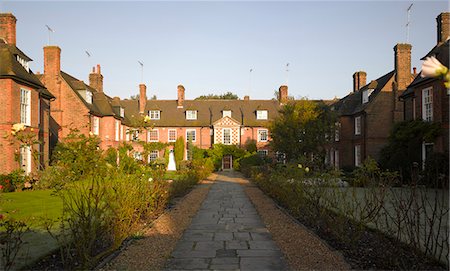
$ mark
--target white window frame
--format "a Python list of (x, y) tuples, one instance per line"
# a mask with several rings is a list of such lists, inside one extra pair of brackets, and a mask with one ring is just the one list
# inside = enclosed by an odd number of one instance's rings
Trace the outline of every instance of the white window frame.
[(92, 125), (92, 131), (94, 135), (99, 135), (100, 125), (100, 118), (96, 116), (93, 116)]
[[(147, 137), (147, 141), (150, 142), (159, 142), (159, 130), (157, 129), (150, 129), (152, 130), (148, 130)], [(156, 133), (156, 139), (152, 139), (151, 137), (151, 133), (153, 132)]]
[(266, 110), (257, 110), (256, 113), (256, 119), (259, 120), (267, 120), (268, 118), (268, 111)]
[(231, 119), (232, 115), (232, 111), (230, 110), (223, 110), (222, 115), (224, 117), (230, 117)]
[(124, 118), (124, 108), (122, 107), (120, 107), (120, 117)]
[[(231, 128), (222, 128), (222, 143), (225, 145), (231, 145), (232, 141), (232, 132)], [(229, 132), (229, 140), (227, 143), (225, 136), (225, 131)]]
[(333, 152), (334, 158), (334, 167), (337, 169), (339, 169), (339, 150), (334, 150), (334, 154)]
[(124, 125), (120, 124), (120, 138), (119, 136), (121, 142), (122, 140), (123, 142), (123, 126)]
[(355, 145), (354, 148), (354, 154), (355, 162), (354, 160), (355, 167), (359, 167), (360, 166), (362, 161), (361, 160), (361, 145)]
[(31, 91), (27, 89), (21, 88), (20, 91), (20, 119), (21, 123), (27, 126), (31, 126)]
[(158, 157), (159, 159), (159, 151), (157, 150), (154, 150), (150, 151), (148, 158), (148, 161), (149, 163), (155, 161)]
[(197, 111), (195, 110), (187, 110), (186, 113), (186, 120), (197, 120)]
[(31, 154), (31, 147), (29, 146), (21, 146), (20, 151), (20, 168), (28, 175), (30, 172), (31, 174), (31, 161), (32, 163)]
[(135, 129), (132, 129), (131, 132), (131, 141), (139, 141), (139, 130)]
[[(260, 142), (268, 142), (268, 136), (269, 138), (268, 129), (258, 129), (257, 132), (258, 133), (257, 136), (257, 141)], [(262, 136), (263, 132), (265, 132), (265, 140)]]
[(86, 90), (85, 94), (86, 98), (86, 102), (90, 104), (92, 104), (93, 100), (93, 95), (91, 91), (87, 90)]
[(128, 128), (126, 128), (125, 137), (126, 137), (126, 141), (130, 141), (130, 129)]
[[(168, 129), (168, 142), (175, 142), (177, 138), (177, 130), (175, 129)], [(171, 132), (174, 132), (174, 137), (172, 140), (170, 136)]]
[(140, 162), (142, 159), (142, 154), (139, 152), (134, 152), (133, 156), (135, 160), (139, 160)]
[(425, 121), (433, 121), (433, 88), (431, 87), (429, 87), (422, 90), (422, 119)]
[(361, 116), (358, 116), (354, 118), (354, 134), (357, 135), (361, 135)]
[(334, 135), (335, 142), (341, 141), (340, 140), (340, 134), (341, 126), (340, 122), (336, 122), (335, 125), (335, 137)]
[(268, 155), (268, 150), (266, 149), (260, 149), (258, 150), (257, 151), (258, 155), (260, 155), (262, 157), (267, 157)]
[(186, 129), (186, 142), (189, 142), (189, 140), (188, 136), (189, 132), (193, 132), (194, 134), (193, 138), (191, 142), (196, 142), (196, 136), (197, 138), (196, 133), (196, 129)]
[(149, 116), (151, 120), (159, 120), (160, 118), (160, 111), (158, 110), (149, 110), (148, 112), (148, 116)]
[(116, 120), (115, 121), (115, 141), (119, 141), (120, 139), (120, 121)]

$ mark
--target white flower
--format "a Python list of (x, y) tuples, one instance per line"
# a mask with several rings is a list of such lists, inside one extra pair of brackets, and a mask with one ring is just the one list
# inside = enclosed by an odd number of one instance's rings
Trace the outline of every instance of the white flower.
[(424, 61), (422, 65), (422, 69), (421, 76), (424, 77), (438, 77), (447, 75), (448, 71), (448, 68), (443, 65), (433, 56), (429, 57), (427, 57)]
[(307, 173), (310, 171), (309, 167), (306, 167), (305, 170), (306, 174)]
[(89, 135), (92, 136), (94, 135), (93, 132), (89, 132)]
[(153, 180), (153, 178), (151, 177), (147, 180), (150, 182), (154, 181)]
[(17, 132), (25, 130), (25, 125), (22, 123), (17, 123), (13, 125), (12, 130), (17, 133)]
[(294, 179), (292, 178), (290, 179), (289, 180), (288, 178), (287, 183), (292, 184), (294, 183)]

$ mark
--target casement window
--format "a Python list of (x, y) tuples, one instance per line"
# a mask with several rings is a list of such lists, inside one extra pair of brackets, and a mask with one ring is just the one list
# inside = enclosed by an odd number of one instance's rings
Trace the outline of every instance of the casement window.
[(24, 59), (18, 55), (17, 56), (16, 58), (17, 60), (24, 68), (28, 73), (29, 71), (29, 62)]
[(100, 119), (99, 117), (93, 116), (92, 131), (94, 135), (99, 135), (99, 131)]
[(148, 142), (158, 142), (159, 140), (159, 130), (157, 129), (153, 129), (148, 131)]
[(86, 97), (86, 102), (90, 104), (92, 104), (93, 96), (91, 91), (87, 90), (86, 91), (86, 95), (85, 93)]
[(433, 143), (429, 143), (423, 142), (422, 145), (422, 168), (425, 169), (425, 164), (427, 160), (431, 156), (433, 152), (434, 145)]
[(338, 169), (339, 169), (339, 150), (334, 150), (334, 167)]
[(134, 141), (139, 141), (139, 130), (132, 130), (131, 133), (131, 140)]
[(359, 167), (361, 164), (361, 145), (355, 145), (354, 148), (354, 156), (355, 160), (354, 162), (356, 163), (354, 163), (356, 167)]
[(135, 160), (142, 160), (142, 154), (139, 152), (134, 152), (134, 154), (133, 155)]
[(120, 125), (120, 141), (123, 141), (123, 125)]
[(31, 91), (29, 90), (24, 89), (20, 89), (20, 119), (21, 123), (26, 125), (29, 126), (31, 125)]
[(120, 107), (120, 117), (124, 118), (124, 108), (122, 107)]
[(336, 122), (335, 125), (335, 137), (334, 137), (336, 142), (338, 142), (340, 139), (340, 132), (341, 126), (340, 122)]
[(430, 88), (423, 89), (422, 92), (422, 119), (425, 121), (433, 121), (433, 91), (432, 87), (428, 87)]
[(224, 128), (222, 129), (223, 139), (222, 137), (223, 141), (222, 143), (226, 145), (230, 145), (231, 143), (231, 129), (229, 128)]
[(121, 124), (120, 126), (120, 121), (116, 120), (115, 123), (115, 141), (119, 141), (120, 139), (120, 130), (121, 130), (120, 128)]
[(223, 112), (223, 117), (230, 117), (230, 119), (232, 115), (232, 111), (230, 110), (223, 110), (222, 114)]
[(262, 149), (261, 150), (257, 150), (258, 155), (260, 155), (260, 157), (266, 157), (268, 154), (268, 150)]
[(361, 116), (357, 116), (359, 117), (355, 117), (354, 122), (354, 131), (355, 135), (360, 135), (361, 133)]
[(195, 110), (187, 110), (186, 113), (186, 119), (189, 120), (196, 120), (197, 118), (197, 111)]
[(150, 119), (155, 120), (159, 120), (160, 118), (160, 111), (158, 110), (151, 110), (148, 113), (148, 117), (149, 115)]
[(187, 142), (191, 141), (192, 142), (196, 142), (196, 130), (192, 129), (188, 129), (187, 131), (186, 129), (186, 140)]
[(130, 141), (130, 131), (127, 127), (126, 132), (126, 136), (125, 134), (126, 138), (126, 141)]
[(375, 90), (373, 89), (366, 89), (368, 90), (364, 90), (362, 93), (362, 103), (364, 104), (369, 102), (369, 98), (373, 92)]
[(177, 133), (176, 129), (169, 129), (168, 132), (168, 142), (175, 142), (177, 138)]
[(266, 110), (257, 110), (256, 115), (257, 120), (267, 120), (268, 118), (268, 111)]
[(157, 150), (152, 150), (149, 154), (149, 158), (148, 156), (149, 162), (155, 161), (159, 156), (159, 151)]
[(258, 129), (258, 142), (267, 142), (268, 140), (268, 130), (266, 129)]
[(20, 159), (19, 157), (20, 165), (21, 169), (27, 174), (29, 174), (31, 171), (31, 148), (30, 146), (22, 146), (20, 149)]

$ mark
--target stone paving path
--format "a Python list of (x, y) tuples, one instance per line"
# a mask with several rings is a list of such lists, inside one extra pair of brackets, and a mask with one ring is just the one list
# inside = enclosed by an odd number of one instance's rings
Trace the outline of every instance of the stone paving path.
[(191, 224), (181, 238), (166, 265), (166, 270), (277, 270), (283, 270), (287, 268), (281, 252), (272, 239), (270, 234), (262, 222), (256, 210), (246, 195), (242, 186), (238, 183), (239, 179), (232, 177), (232, 173), (218, 175), (216, 181)]

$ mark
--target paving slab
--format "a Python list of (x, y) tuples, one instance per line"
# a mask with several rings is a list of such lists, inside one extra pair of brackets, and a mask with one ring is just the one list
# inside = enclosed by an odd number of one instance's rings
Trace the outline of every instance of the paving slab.
[(232, 173), (219, 173), (200, 209), (183, 235), (166, 263), (165, 270), (286, 270), (286, 264), (282, 253), (276, 245), (253, 205), (245, 193), (243, 188), (239, 183), (239, 177), (234, 177)]

